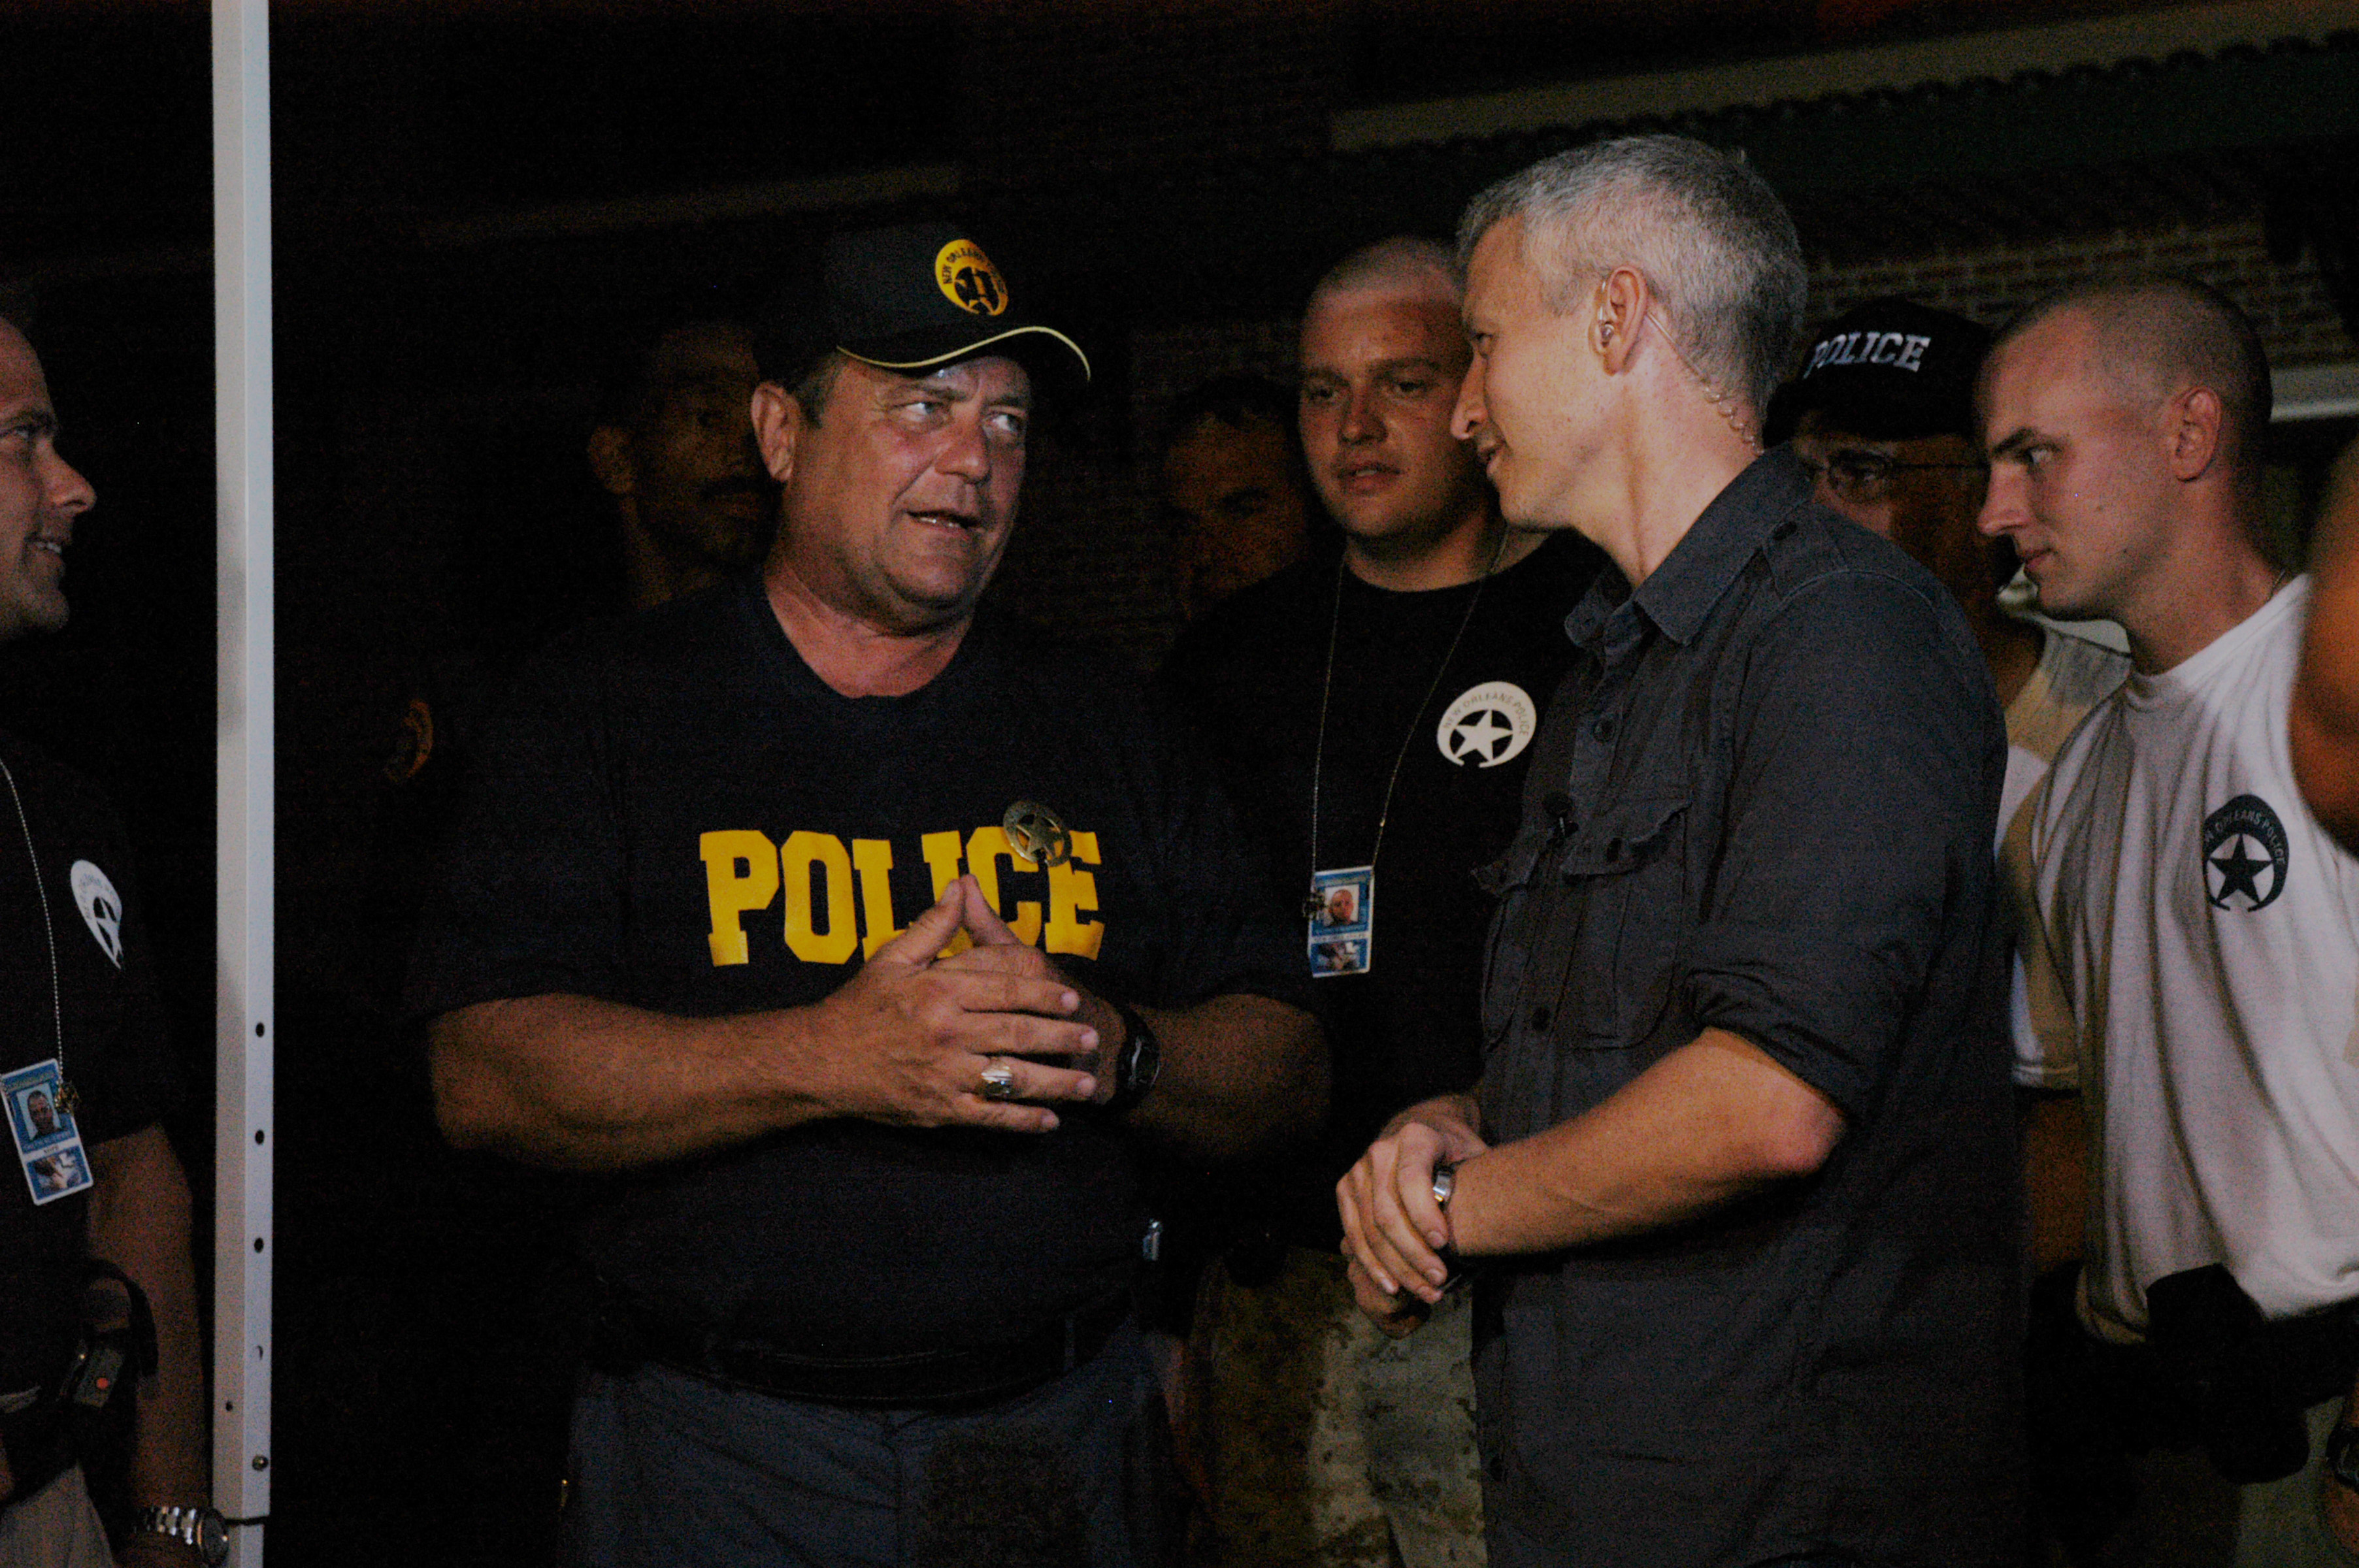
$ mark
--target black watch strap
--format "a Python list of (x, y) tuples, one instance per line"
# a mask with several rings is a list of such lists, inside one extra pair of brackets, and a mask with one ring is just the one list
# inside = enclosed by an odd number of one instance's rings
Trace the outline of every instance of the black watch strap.
[(1108, 1005), (1122, 1018), (1125, 1030), (1125, 1039), (1115, 1056), (1114, 1093), (1102, 1108), (1112, 1115), (1133, 1109), (1155, 1086), (1162, 1065), (1160, 1041), (1134, 1008), (1124, 1002), (1109, 999)]

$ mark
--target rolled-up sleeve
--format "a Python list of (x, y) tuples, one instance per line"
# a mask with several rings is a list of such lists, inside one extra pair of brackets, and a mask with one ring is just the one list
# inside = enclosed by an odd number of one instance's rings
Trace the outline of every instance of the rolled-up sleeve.
[(1726, 827), (1681, 984), (1692, 1017), (1754, 1043), (1855, 1120), (1870, 1107), (1954, 921), (1983, 917), (2004, 752), (1990, 689), (1922, 586), (1868, 569), (1832, 572), (1794, 592), (1723, 679), (1742, 683), (1734, 697)]

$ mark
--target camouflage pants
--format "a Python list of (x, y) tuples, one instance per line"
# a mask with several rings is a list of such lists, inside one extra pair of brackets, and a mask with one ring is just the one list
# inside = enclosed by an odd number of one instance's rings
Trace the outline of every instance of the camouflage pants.
[(1196, 1345), (1209, 1362), (1210, 1389), (1201, 1436), (1214, 1498), (1207, 1548), (1195, 1554), (1201, 1568), (1481, 1568), (1485, 1562), (1471, 1375), (1469, 1293), (1453, 1292), (1421, 1330), (1398, 1342), (1386, 1338), (1356, 1310), (1340, 1256), (1295, 1248), (1272, 1282), (1253, 1290), (1234, 1285), (1217, 1264), (1208, 1273), (1197, 1315)]

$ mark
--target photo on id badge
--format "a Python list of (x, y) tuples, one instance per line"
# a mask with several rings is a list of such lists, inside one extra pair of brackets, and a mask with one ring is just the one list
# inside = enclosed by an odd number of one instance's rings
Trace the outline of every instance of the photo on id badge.
[(35, 1204), (44, 1204), (89, 1187), (92, 1182), (76, 1121), (65, 1098), (61, 1069), (56, 1058), (0, 1076), (0, 1096), (5, 1096), (11, 1135)]
[(1317, 911), (1307, 923), (1310, 963), (1313, 978), (1327, 978), (1367, 972), (1372, 967), (1373, 925), (1373, 868), (1365, 866), (1315, 871), (1313, 882)]

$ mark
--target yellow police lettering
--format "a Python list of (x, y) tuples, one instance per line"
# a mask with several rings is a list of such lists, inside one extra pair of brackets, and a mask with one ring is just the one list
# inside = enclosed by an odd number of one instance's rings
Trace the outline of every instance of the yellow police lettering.
[(1082, 914), (1098, 910), (1097, 894), (1093, 874), (1079, 870), (1080, 863), (1101, 864), (1096, 834), (1075, 829), (1071, 833), (1071, 859), (1048, 870), (1049, 905), (1046, 928), (1046, 951), (1051, 954), (1068, 954), (1096, 959), (1103, 938), (1103, 923), (1081, 920)]
[(748, 942), (741, 925), (745, 914), (768, 906), (779, 886), (779, 851), (764, 834), (751, 829), (705, 832), (699, 838), (699, 852), (705, 865), (711, 920), (709, 945), (714, 967), (743, 965), (749, 962)]
[(977, 828), (967, 842), (967, 860), (972, 873), (995, 912), (999, 913), (1019, 941), (1037, 946), (1042, 928), (1042, 907), (1038, 902), (1017, 902), (1011, 916), (1001, 896), (998, 862), (1006, 861), (1011, 872), (1038, 875), (1031, 862), (1017, 856), (1003, 827), (994, 825)]
[(938, 901), (960, 874), (962, 838), (956, 831), (943, 831), (925, 834), (920, 840), (922, 857), (927, 863), (931, 875), (933, 898)]
[[(805, 830), (793, 833), (778, 850), (785, 892), (785, 940), (790, 951), (804, 962), (842, 965), (849, 960), (860, 941), (854, 917), (852, 862), (843, 843), (833, 836)], [(815, 884), (823, 871), (825, 882), (826, 919), (823, 928), (815, 920)]]
[(852, 860), (859, 885), (863, 928), (863, 957), (869, 957), (899, 934), (893, 912), (889, 874), (895, 863), (888, 840), (855, 838), (852, 842)]
[[(920, 840), (922, 859), (927, 862), (931, 878), (933, 898), (938, 903), (961, 873), (962, 837), (955, 829), (924, 834)], [(947, 958), (973, 946), (972, 935), (961, 927), (937, 956)]]

